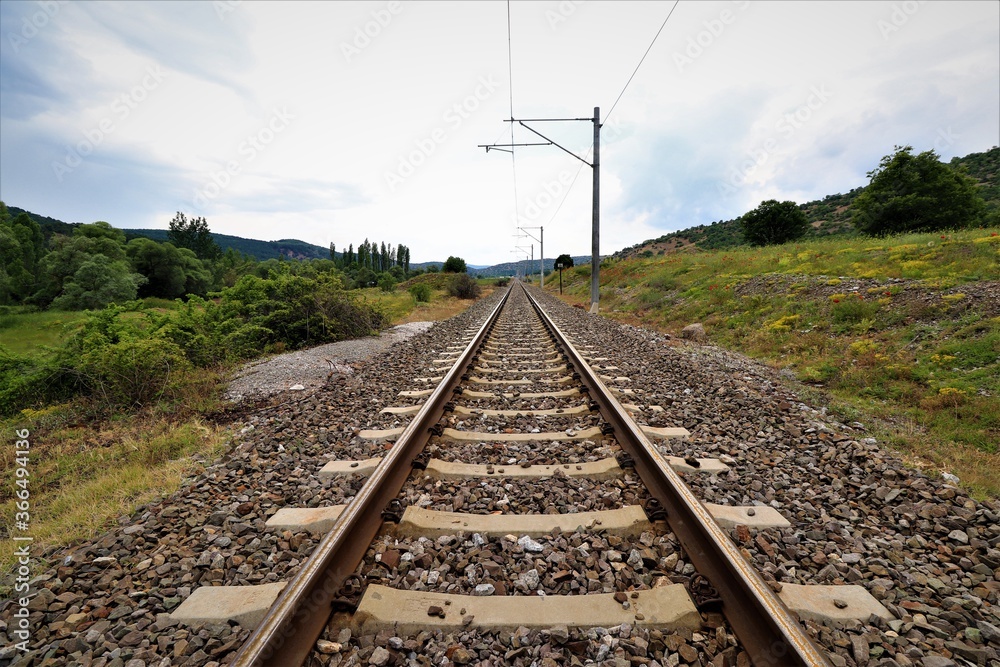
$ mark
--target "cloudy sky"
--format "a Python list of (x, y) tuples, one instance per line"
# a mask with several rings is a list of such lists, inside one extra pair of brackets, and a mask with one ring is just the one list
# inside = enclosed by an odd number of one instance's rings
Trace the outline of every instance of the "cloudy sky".
[[(1000, 144), (1000, 2), (680, 2), (513, 2), (510, 6), (511, 71), (508, 67), (508, 8), (506, 2), (107, 2), (3, 2), (0, 6), (0, 196), (6, 203), (67, 221), (105, 220), (121, 228), (164, 228), (176, 211), (205, 216), (213, 231), (261, 239), (293, 238), (343, 248), (366, 238), (409, 245), (416, 263), (457, 255), (476, 265), (505, 262), (530, 253), (530, 239), (517, 240), (515, 227), (545, 227), (545, 255), (590, 253), (591, 167), (553, 146), (519, 148), (515, 154), (482, 150), (477, 144), (510, 143), (511, 97), (515, 118), (587, 118), (602, 108), (601, 182), (602, 252), (608, 253), (673, 230), (738, 216), (769, 197), (803, 202), (866, 184), (868, 172), (897, 144), (935, 150), (945, 160)], [(590, 160), (592, 122), (530, 124), (569, 150)], [(618, 96), (672, 7), (674, 12), (616, 106)], [(542, 140), (517, 125), (512, 140), (519, 143)]]

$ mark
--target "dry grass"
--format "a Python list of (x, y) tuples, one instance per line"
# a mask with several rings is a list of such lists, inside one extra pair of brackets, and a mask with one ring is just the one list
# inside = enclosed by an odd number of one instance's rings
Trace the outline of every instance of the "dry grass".
[[(442, 288), (433, 288), (429, 302), (418, 302), (404, 287), (409, 283), (403, 283), (391, 292), (384, 292), (376, 288), (370, 288), (358, 291), (361, 297), (381, 310), (393, 325), (421, 321), (440, 321), (459, 314), (473, 304), (475, 300), (458, 299), (447, 294), (447, 280), (441, 280), (441, 274), (430, 274), (424, 282), (436, 280), (446, 286)], [(496, 288), (482, 285), (480, 298), (486, 298)], [(452, 274), (444, 274), (446, 278), (451, 278)]]
[[(3, 425), (4, 441), (10, 442), (14, 428), (29, 428), (31, 446), (29, 464), (30, 528), (27, 534), (32, 537), (32, 556), (37, 559), (44, 551), (70, 545), (97, 535), (115, 522), (118, 517), (131, 514), (140, 506), (175, 492), (186, 478), (202, 470), (199, 460), (213, 460), (221, 454), (228, 441), (226, 432), (195, 417), (179, 424), (155, 417), (137, 418), (126, 423), (109, 422), (88, 427), (58, 424), (58, 416), (51, 410), (46, 414), (37, 413), (33, 418), (18, 418)], [(0, 538), (0, 595), (9, 592), (12, 582), (8, 575), (15, 562), (15, 543), (6, 529)], [(13, 474), (4, 481), (0, 495), (0, 526), (14, 526)], [(3, 460), (3, 469), (13, 471), (13, 461)], [(36, 562), (34, 573), (40, 572), (41, 566)]]
[[(392, 324), (400, 324), (421, 321), (439, 321), (447, 319), (463, 312), (476, 301), (466, 300), (448, 296), (442, 296), (427, 303), (419, 303), (407, 314)], [(481, 287), (482, 292), (480, 298), (484, 298), (490, 295), (495, 288), (487, 287)]]

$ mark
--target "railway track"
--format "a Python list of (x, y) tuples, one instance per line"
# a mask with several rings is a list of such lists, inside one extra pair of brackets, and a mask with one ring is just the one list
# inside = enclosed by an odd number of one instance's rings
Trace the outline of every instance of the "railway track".
[[(650, 463), (628, 452), (628, 428), (604, 432), (616, 419), (587, 384), (590, 369), (610, 388), (664, 463), (678, 471), (746, 563), (751, 563), (835, 667), (1000, 667), (1000, 501), (973, 501), (958, 485), (912, 469), (878, 446), (860, 424), (841, 424), (803, 402), (770, 371), (732, 354), (586, 315), (530, 289), (581, 356), (557, 347), (516, 287), (495, 325), (482, 324), (502, 295), (498, 292), (458, 316), (331, 381), (313, 394), (287, 394), (279, 404), (255, 407), (234, 432), (233, 448), (175, 494), (148, 504), (91, 540), (43, 556), (49, 564), (33, 579), (29, 619), (15, 618), (12, 601), (0, 600), (0, 639), (26, 623), (32, 629), (28, 650), (0, 645), (0, 664), (189, 667), (241, 664), (378, 665), (699, 665), (794, 664), (786, 639), (768, 646), (747, 629), (745, 608), (693, 544), (685, 518), (642, 469)], [(347, 531), (346, 517), (360, 518), (362, 497), (395, 513), (383, 517), (377, 508)], [(352, 535), (339, 557), (331, 557), (330, 537)], [(677, 604), (649, 604), (667, 591), (680, 591)], [(475, 338), (483, 344), (477, 356), (459, 360)], [(414, 445), (406, 431), (430, 434), (426, 444)], [(495, 521), (534, 521), (497, 529)], [(380, 611), (376, 595), (395, 604)], [(389, 474), (393, 455), (402, 470)], [(764, 528), (772, 518), (791, 523)]]
[[(370, 664), (386, 664), (421, 651), (417, 636), (436, 630), (492, 632), (559, 629), (561, 641), (582, 658), (605, 659), (599, 644), (571, 640), (597, 628), (631, 626), (678, 634), (688, 651), (719, 664), (831, 665), (775, 591), (742, 556), (723, 526), (741, 531), (783, 524), (782, 516), (769, 507), (726, 507), (701, 504), (674, 468), (692, 475), (711, 475), (727, 468), (719, 460), (663, 457), (655, 442), (687, 435), (683, 428), (654, 428), (638, 424), (629, 414), (662, 409), (642, 403), (595, 349), (577, 348), (530, 295), (516, 282), (482, 325), (467, 332), (467, 340), (451, 346), (401, 399), (404, 404), (387, 406), (383, 413), (411, 418), (406, 426), (362, 432), (362, 437), (392, 443), (382, 458), (329, 462), (320, 475), (368, 475), (365, 485), (348, 505), (322, 508), (284, 508), (268, 520), (271, 530), (312, 533), (323, 538), (230, 664), (235, 665), (323, 664), (314, 651), (342, 651), (352, 634), (392, 638)], [(848, 607), (843, 599), (807, 598), (798, 602), (813, 611)], [(612, 566), (602, 570), (590, 550), (609, 552)], [(685, 643), (696, 636), (713, 642), (707, 653)], [(518, 657), (508, 649), (493, 664)], [(563, 487), (556, 502), (546, 490)]]

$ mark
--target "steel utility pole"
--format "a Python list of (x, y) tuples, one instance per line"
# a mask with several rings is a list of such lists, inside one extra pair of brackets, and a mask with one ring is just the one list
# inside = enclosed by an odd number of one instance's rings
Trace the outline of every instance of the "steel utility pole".
[(600, 125), (599, 118), (600, 112), (599, 107), (595, 107), (593, 120), (594, 126), (593, 183), (592, 235), (591, 307), (590, 312), (594, 314), (598, 313), (599, 290), (600, 250), (600, 219), (599, 196), (600, 190), (599, 186), (600, 180)]
[[(484, 148), (488, 153), (490, 149), (513, 153), (513, 147), (526, 146), (554, 145), (591, 167), (593, 171), (592, 239), (591, 303), (590, 312), (597, 313), (599, 300), (599, 273), (600, 265), (599, 242), (599, 226), (600, 222), (599, 205), (600, 200), (599, 193), (599, 172), (600, 162), (599, 158), (600, 142), (600, 108), (595, 106), (593, 118), (567, 118), (509, 119), (504, 122), (516, 122), (533, 133), (544, 139), (545, 143), (521, 143), (477, 145)], [(589, 162), (525, 124), (527, 122), (552, 122), (554, 121), (587, 121), (593, 123), (594, 133), (594, 152), (593, 163)]]
[[(540, 256), (539, 260), (540, 264), (540, 287), (544, 289), (544, 229), (543, 225), (538, 227), (519, 227), (519, 230), (523, 231), (525, 235), (540, 243)], [(536, 229), (540, 230), (540, 237), (536, 238), (531, 234), (526, 231), (530, 229)]]

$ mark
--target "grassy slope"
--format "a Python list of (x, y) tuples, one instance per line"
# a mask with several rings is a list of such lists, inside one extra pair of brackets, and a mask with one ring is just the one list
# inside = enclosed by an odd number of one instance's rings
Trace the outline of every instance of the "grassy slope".
[[(692, 321), (704, 323), (712, 342), (787, 369), (828, 398), (844, 420), (864, 422), (878, 438), (931, 467), (955, 473), (978, 494), (1000, 495), (1000, 274), (1000, 228), (952, 233), (912, 235), (880, 240), (838, 237), (767, 248), (739, 248), (610, 261), (601, 273), (601, 312), (611, 317), (675, 334)], [(563, 273), (567, 300), (583, 303), (589, 296), (589, 266)]]

